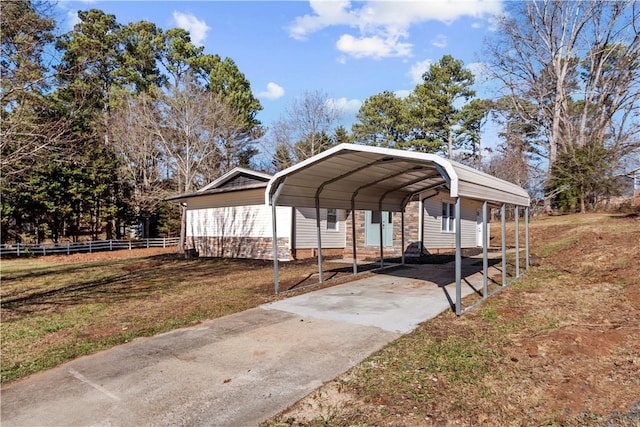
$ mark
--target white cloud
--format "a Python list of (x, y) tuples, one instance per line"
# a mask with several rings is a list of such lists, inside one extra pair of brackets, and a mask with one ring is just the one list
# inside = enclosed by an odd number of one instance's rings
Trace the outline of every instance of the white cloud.
[(174, 21), (177, 27), (184, 29), (190, 33), (192, 43), (197, 46), (202, 45), (207, 36), (207, 34), (211, 28), (202, 20), (191, 14), (185, 14), (174, 10), (173, 15)]
[(432, 42), (432, 45), (438, 48), (443, 48), (447, 47), (448, 43), (447, 37), (446, 36), (442, 34), (438, 34)]
[(258, 93), (258, 97), (273, 100), (280, 98), (284, 95), (285, 91), (281, 86), (273, 82), (269, 82), (266, 87), (266, 91), (261, 91), (263, 92)]
[(378, 36), (356, 38), (349, 34), (345, 34), (340, 37), (335, 46), (342, 52), (357, 58), (369, 57), (377, 59), (388, 57), (406, 56), (410, 54), (412, 45), (409, 43), (404, 43), (395, 38), (382, 38)]
[(331, 1), (313, 0), (308, 1), (315, 14), (297, 17), (289, 28), (289, 33), (291, 37), (301, 40), (306, 38), (308, 34), (318, 31), (326, 27), (336, 25), (350, 25), (353, 19), (347, 10), (350, 6), (350, 1), (346, 0)]
[(362, 104), (362, 101), (354, 99), (350, 100), (344, 97), (339, 98), (331, 98), (327, 100), (327, 105), (332, 108), (345, 115), (355, 115), (359, 110)]
[[(333, 1), (309, 0), (313, 13), (295, 18), (289, 29), (290, 36), (297, 39), (304, 39), (310, 34), (332, 26), (347, 26), (353, 28), (359, 34), (343, 34), (337, 44), (342, 51), (358, 58), (365, 57), (410, 56), (412, 45), (403, 41), (409, 37), (409, 30), (412, 25), (432, 20), (450, 23), (461, 17), (466, 16), (482, 19), (493, 17), (503, 13), (502, 0), (441, 0), (419, 1), (381, 1), (371, 0), (352, 4), (350, 1), (340, 0)], [(435, 40), (436, 46), (445, 47), (446, 40)]]
[(425, 59), (427, 60), (417, 62), (412, 65), (408, 73), (410, 77), (413, 84), (421, 84), (423, 81), (422, 77), (425, 72), (429, 69), (433, 62), (431, 59)]

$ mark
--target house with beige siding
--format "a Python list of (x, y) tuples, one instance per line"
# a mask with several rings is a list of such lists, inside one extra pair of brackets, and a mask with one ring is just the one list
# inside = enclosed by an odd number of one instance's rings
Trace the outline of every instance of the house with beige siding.
[[(186, 248), (195, 251), (200, 257), (222, 257), (264, 259), (273, 259), (272, 242), (273, 231), (272, 210), (265, 202), (265, 190), (272, 175), (243, 168), (236, 168), (195, 192), (172, 197), (167, 200), (186, 204)], [(357, 258), (371, 259), (379, 257), (380, 240), (382, 236), (385, 257), (414, 256), (451, 252), (455, 249), (454, 200), (445, 192), (435, 190), (417, 194), (405, 207), (404, 248), (399, 212), (356, 210), (353, 216), (350, 210), (325, 208), (319, 209), (323, 256), (340, 257), (352, 257), (353, 228), (351, 222), (355, 219)], [(315, 209), (278, 206), (276, 213), (279, 260), (293, 260), (317, 257), (317, 225)], [(481, 216), (482, 202), (466, 199), (461, 204), (461, 244), (465, 249), (482, 247), (482, 223)]]
[[(243, 168), (235, 168), (196, 192), (174, 196), (166, 199), (186, 205), (186, 248), (195, 251), (200, 257), (223, 257), (265, 259), (273, 259), (272, 244), (272, 209), (265, 202), (265, 189), (272, 175)], [(309, 208), (277, 207), (276, 224), (278, 232), (278, 260), (291, 260), (308, 258), (316, 256), (317, 229), (316, 210)], [(320, 223), (324, 256), (342, 256), (346, 243), (346, 212), (341, 209), (320, 209)]]

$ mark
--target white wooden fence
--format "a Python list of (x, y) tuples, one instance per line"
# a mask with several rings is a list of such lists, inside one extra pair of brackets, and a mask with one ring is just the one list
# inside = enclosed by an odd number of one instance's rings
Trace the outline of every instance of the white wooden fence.
[(0, 245), (0, 256), (21, 256), (40, 255), (40, 256), (57, 254), (88, 253), (103, 251), (123, 250), (126, 249), (130, 250), (140, 248), (164, 248), (178, 245), (179, 237), (171, 237), (169, 238), (155, 238), (136, 240), (102, 240), (83, 242), (70, 242), (55, 244), (22, 244), (18, 243), (10, 245)]

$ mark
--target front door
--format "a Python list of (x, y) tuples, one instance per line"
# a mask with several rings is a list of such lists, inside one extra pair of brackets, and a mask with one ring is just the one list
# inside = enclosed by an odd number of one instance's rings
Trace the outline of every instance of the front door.
[(365, 211), (365, 246), (380, 246), (380, 224), (382, 221), (383, 237), (383, 243), (385, 247), (389, 247), (393, 246), (393, 233), (392, 212), (369, 211)]

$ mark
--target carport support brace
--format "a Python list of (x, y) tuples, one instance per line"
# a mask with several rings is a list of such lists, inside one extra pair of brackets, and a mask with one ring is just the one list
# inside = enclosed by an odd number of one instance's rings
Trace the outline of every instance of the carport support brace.
[(456, 296), (455, 311), (457, 316), (461, 316), (461, 299), (462, 295), (461, 286), (461, 235), (460, 231), (461, 225), (461, 221), (460, 217), (461, 213), (461, 198), (456, 196), (455, 205), (455, 244), (456, 248), (455, 259), (455, 268), (456, 290)]

